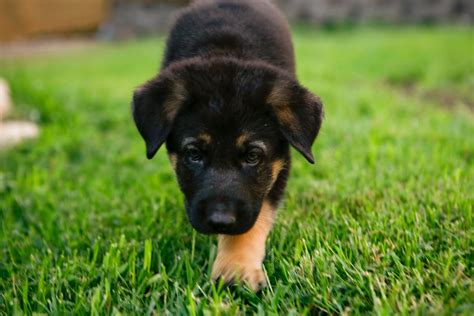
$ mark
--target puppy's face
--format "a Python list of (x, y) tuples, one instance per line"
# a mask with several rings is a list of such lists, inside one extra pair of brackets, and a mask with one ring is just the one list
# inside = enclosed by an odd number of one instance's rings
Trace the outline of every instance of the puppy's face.
[(277, 123), (272, 119), (271, 115), (258, 106), (241, 103), (241, 100), (226, 101), (215, 98), (209, 100), (195, 101), (176, 117), (174, 125), (166, 142), (169, 156), (177, 175), (178, 181), (185, 196), (187, 214), (193, 227), (201, 233), (241, 234), (250, 229), (255, 222), (264, 199), (268, 195), (280, 172), (288, 160), (288, 143), (281, 134)]
[(136, 124), (147, 145), (147, 155), (150, 159), (165, 141), (170, 159), (176, 172), (181, 189), (185, 196), (187, 214), (194, 228), (203, 233), (238, 234), (246, 232), (254, 225), (263, 202), (269, 195), (281, 171), (289, 162), (289, 143), (312, 162), (311, 146), (320, 128), (322, 117), (322, 106), (319, 99), (301, 86), (292, 78), (279, 70), (264, 64), (244, 63), (229, 59), (218, 60), (210, 62), (197, 59), (178, 63), (169, 67), (156, 78), (146, 83), (135, 92), (133, 103), (133, 113)]

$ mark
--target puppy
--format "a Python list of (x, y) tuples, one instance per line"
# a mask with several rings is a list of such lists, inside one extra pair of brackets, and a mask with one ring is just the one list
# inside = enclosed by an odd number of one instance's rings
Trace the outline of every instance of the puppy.
[(132, 108), (134, 121), (146, 144), (146, 155), (150, 160), (165, 142), (170, 162), (176, 173), (180, 188), (184, 195), (187, 215), (194, 229), (205, 234), (218, 234), (218, 253), (212, 269), (212, 278), (223, 278), (226, 282), (243, 281), (255, 291), (264, 285), (266, 280), (262, 267), (265, 251), (265, 243), (275, 217), (275, 212), (283, 196), (290, 168), (290, 144), (310, 162), (314, 162), (311, 147), (321, 127), (323, 112), (321, 100), (299, 84), (295, 76), (294, 52), (288, 24), (282, 15), (268, 0), (217, 0), (213, 1), (196, 1), (179, 14), (170, 33), (159, 75), (145, 83), (134, 91)]

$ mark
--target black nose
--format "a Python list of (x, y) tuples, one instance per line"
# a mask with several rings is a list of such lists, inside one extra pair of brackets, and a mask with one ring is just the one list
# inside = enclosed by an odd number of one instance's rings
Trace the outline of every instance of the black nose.
[(236, 211), (234, 203), (228, 202), (227, 203), (223, 202), (215, 202), (209, 204), (207, 208), (207, 219), (209, 226), (217, 230), (224, 230), (234, 225), (237, 220), (236, 215)]

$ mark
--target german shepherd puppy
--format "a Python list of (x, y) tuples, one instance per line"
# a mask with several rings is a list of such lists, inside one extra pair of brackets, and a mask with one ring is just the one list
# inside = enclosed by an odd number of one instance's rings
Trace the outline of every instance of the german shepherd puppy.
[(145, 141), (147, 156), (150, 160), (165, 142), (170, 162), (176, 173), (180, 188), (184, 194), (187, 215), (193, 227), (203, 234), (218, 234), (218, 251), (212, 272), (213, 279), (223, 278), (226, 282), (243, 281), (256, 291), (267, 282), (261, 265), (265, 254), (265, 243), (275, 217), (276, 210), (283, 196), (290, 168), (290, 144), (310, 162), (314, 163), (311, 147), (321, 127), (323, 112), (322, 104), (319, 98), (300, 85), (296, 78), (293, 46), (288, 24), (280, 12), (268, 0), (205, 0), (195, 2), (179, 13), (168, 39), (159, 75), (137, 88), (133, 96), (133, 117), (139, 132)]

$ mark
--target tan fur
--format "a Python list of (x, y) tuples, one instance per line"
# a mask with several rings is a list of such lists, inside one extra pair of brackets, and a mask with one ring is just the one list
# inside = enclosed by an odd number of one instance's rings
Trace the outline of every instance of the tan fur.
[(277, 178), (281, 171), (285, 166), (284, 161), (280, 160), (277, 160), (272, 163), (272, 182), (270, 188), (274, 186), (273, 185), (277, 179)]
[(198, 138), (199, 139), (206, 143), (206, 144), (210, 144), (212, 140), (211, 136), (210, 135), (206, 133), (203, 133), (199, 135)]
[(293, 113), (290, 108), (290, 102), (289, 98), (290, 92), (281, 84), (277, 83), (269, 95), (267, 99), (267, 103), (273, 107), (275, 114), (281, 123), (286, 126), (293, 128), (297, 128), (297, 121)]
[(172, 90), (170, 94), (166, 100), (163, 105), (163, 109), (167, 119), (169, 120), (173, 120), (181, 106), (185, 100), (187, 96), (187, 91), (183, 82), (179, 81), (175, 81)]
[(248, 138), (248, 134), (244, 133), (242, 134), (237, 138), (236, 142), (236, 146), (239, 147), (243, 147)]
[(268, 96), (267, 98), (267, 102), (273, 105), (280, 104), (285, 104), (289, 102), (289, 96), (290, 94), (288, 90), (283, 82), (276, 82), (272, 90)]
[(168, 157), (172, 166), (173, 169), (176, 170), (177, 162), (177, 155), (175, 154), (169, 154)]
[(247, 283), (249, 287), (256, 290), (267, 282), (262, 268), (262, 264), (265, 254), (265, 242), (274, 221), (274, 210), (268, 201), (264, 201), (262, 208), (255, 224), (249, 231), (241, 235), (232, 236), (230, 235), (219, 235), (218, 240), (218, 253), (212, 269), (212, 275), (213, 279), (223, 278), (227, 282), (234, 280), (239, 280)]

